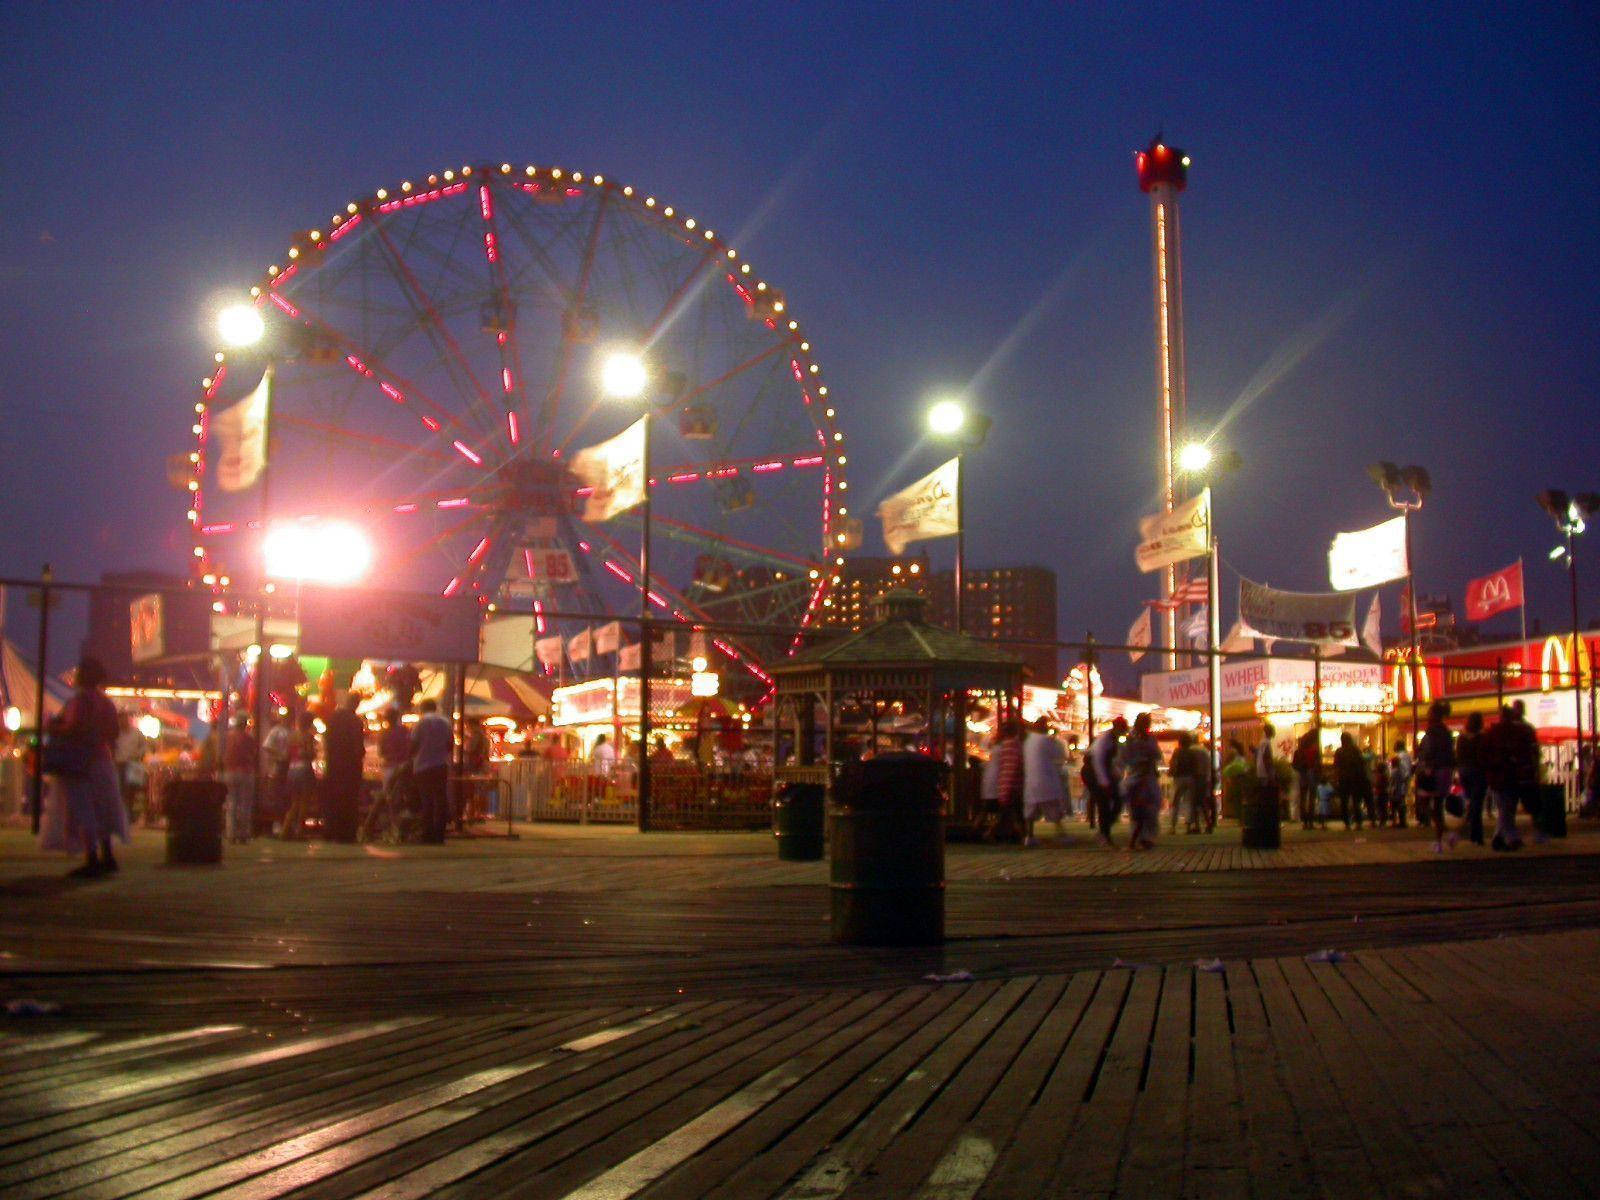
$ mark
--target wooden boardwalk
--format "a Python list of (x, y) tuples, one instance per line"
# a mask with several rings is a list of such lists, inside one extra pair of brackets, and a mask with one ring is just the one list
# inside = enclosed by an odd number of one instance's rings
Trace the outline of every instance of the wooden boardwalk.
[(14, 832), (0, 832), (0, 1000), (60, 1009), (0, 1020), (0, 1197), (671, 1197), (784, 1198), (1124, 1196), (1592, 1196), (1600, 1168), (1600, 835), (1578, 828), (1569, 840), (1508, 857), (1465, 849), (1435, 857), (1417, 835), (1297, 837), (1263, 862), (1216, 836), (1133, 857), (1087, 846), (950, 849), (945, 947), (875, 951), (830, 944), (826, 865), (777, 863), (768, 838), (530, 829), (525, 840), (385, 850), (260, 842), (219, 869), (164, 869), (157, 837), (142, 834), (117, 878), (78, 886)]
[(109, 1032), (41, 1019), (0, 1039), (0, 1193), (8, 1197), (534, 1197), (923, 1198), (1077, 1196), (1582, 1196), (1600, 1179), (1600, 1031), (1593, 998), (1600, 985), (1600, 933), (1578, 932), (1359, 952), (1335, 964), (1292, 958), (1231, 960), (1210, 971), (1179, 965), (637, 1006), (543, 1007), (530, 996), (516, 1013), (265, 1024), (217, 1020), (158, 1033)]

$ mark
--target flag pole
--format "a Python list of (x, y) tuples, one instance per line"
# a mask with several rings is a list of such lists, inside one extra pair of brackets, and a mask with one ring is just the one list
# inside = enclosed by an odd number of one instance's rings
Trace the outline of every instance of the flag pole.
[(1521, 640), (1525, 643), (1527, 639), (1526, 606), (1526, 587), (1523, 560), (1520, 555), (1517, 561), (1518, 565), (1519, 579), (1522, 585), (1522, 601), (1520, 606), (1521, 620)]

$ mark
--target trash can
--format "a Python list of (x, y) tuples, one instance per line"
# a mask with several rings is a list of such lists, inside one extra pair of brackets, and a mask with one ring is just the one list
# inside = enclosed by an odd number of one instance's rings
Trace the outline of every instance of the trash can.
[(835, 943), (871, 946), (940, 945), (944, 936), (944, 835), (939, 783), (944, 767), (934, 760), (915, 754), (893, 754), (846, 764), (836, 784), (831, 833), (831, 930)]
[(779, 859), (783, 861), (818, 861), (824, 856), (824, 785), (812, 783), (788, 782), (780, 785), (773, 807), (773, 824)]
[(1536, 828), (1550, 838), (1563, 838), (1567, 836), (1566, 813), (1566, 790), (1564, 784), (1554, 783), (1540, 784), (1538, 795), (1539, 809), (1535, 821)]
[(1277, 849), (1281, 847), (1279, 788), (1274, 785), (1268, 785), (1252, 780), (1241, 796), (1241, 845), (1246, 848), (1259, 849)]
[(167, 864), (174, 865), (216, 864), (222, 861), (224, 808), (226, 800), (226, 786), (220, 782), (200, 780), (174, 780), (163, 790), (167, 825)]

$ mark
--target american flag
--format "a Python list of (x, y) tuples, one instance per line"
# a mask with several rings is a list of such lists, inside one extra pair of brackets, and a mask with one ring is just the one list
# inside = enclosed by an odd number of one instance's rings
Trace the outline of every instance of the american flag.
[(1208, 582), (1205, 577), (1199, 576), (1188, 580), (1180, 584), (1173, 593), (1171, 599), (1175, 604), (1203, 604), (1207, 602), (1209, 593)]

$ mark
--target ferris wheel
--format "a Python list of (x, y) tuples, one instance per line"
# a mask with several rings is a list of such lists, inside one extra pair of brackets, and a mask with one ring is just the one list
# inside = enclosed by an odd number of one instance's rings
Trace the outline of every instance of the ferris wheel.
[[(259, 348), (219, 352), (195, 412), (189, 514), (197, 576), (253, 578), (267, 535), (283, 523), (337, 519), (361, 525), (377, 548), (370, 582), (377, 587), (477, 597), (485, 607), (534, 613), (550, 636), (574, 633), (585, 614), (637, 613), (642, 585), (658, 619), (707, 626), (717, 650), (761, 681), (771, 661), (796, 648), (839, 577), (843, 552), (859, 543), (836, 408), (809, 341), (778, 291), (712, 229), (643, 190), (581, 171), (503, 163), (448, 170), (355, 199), (325, 224), (295, 235), (284, 263), (272, 266), (250, 294), (267, 330)], [(642, 410), (608, 397), (602, 383), (606, 359), (621, 350), (647, 365), (652, 409), (650, 576), (640, 581), (641, 522), (637, 510), (597, 523), (583, 521), (582, 484), (568, 466), (579, 450), (617, 436)], [(269, 371), (272, 400), (267, 485), (229, 492), (220, 488), (216, 419), (258, 390)]]

